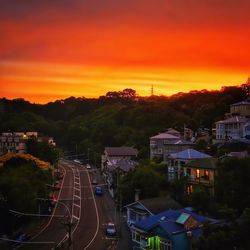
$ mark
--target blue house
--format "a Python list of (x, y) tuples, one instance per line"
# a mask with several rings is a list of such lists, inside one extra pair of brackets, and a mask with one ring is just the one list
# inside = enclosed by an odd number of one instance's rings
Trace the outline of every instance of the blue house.
[(140, 221), (133, 225), (132, 230), (132, 241), (133, 249), (150, 250), (191, 250), (191, 243), (192, 239), (198, 238), (202, 233), (202, 229), (204, 222), (211, 224), (219, 223), (217, 222), (219, 221), (199, 215), (193, 212), (189, 208), (178, 210), (168, 210)]
[(181, 173), (182, 175), (183, 167), (184, 165), (193, 160), (203, 159), (207, 159), (213, 157), (211, 156), (193, 149), (188, 149), (175, 153), (173, 153), (168, 156), (168, 180), (180, 179)]

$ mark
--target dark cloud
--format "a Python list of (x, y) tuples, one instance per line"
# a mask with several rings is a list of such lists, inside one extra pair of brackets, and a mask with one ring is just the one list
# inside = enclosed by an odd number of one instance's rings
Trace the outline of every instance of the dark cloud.
[(22, 0), (0, 0), (0, 20), (18, 20), (32, 17), (35, 19), (39, 17), (45, 19), (76, 19), (80, 21), (87, 22), (91, 20), (95, 22), (112, 21), (120, 22), (129, 21), (137, 22), (140, 24), (146, 23), (147, 24), (165, 25), (170, 23), (179, 25), (186, 24), (199, 25), (203, 23), (206, 24), (223, 23), (227, 22), (231, 24), (236, 23), (249, 23), (249, 18), (250, 0), (204, 0), (200, 1), (194, 0), (111, 0)]

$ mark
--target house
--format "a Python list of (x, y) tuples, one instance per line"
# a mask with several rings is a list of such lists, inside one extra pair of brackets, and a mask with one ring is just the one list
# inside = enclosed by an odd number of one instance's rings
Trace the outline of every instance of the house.
[(250, 155), (248, 151), (239, 151), (233, 152), (233, 151), (229, 153), (225, 156), (232, 157), (240, 159), (250, 157)]
[(167, 161), (169, 154), (173, 153), (190, 148), (194, 147), (194, 142), (187, 141), (175, 135), (170, 134), (165, 132), (166, 133), (161, 133), (155, 136), (150, 137), (150, 158), (151, 160), (155, 158), (157, 158), (164, 162), (168, 162)]
[(11, 152), (16, 153), (25, 153), (26, 151), (26, 144), (27, 140), (33, 139), (38, 141), (39, 142), (45, 141), (52, 145), (56, 146), (55, 145), (53, 138), (43, 137), (38, 137), (38, 132), (3, 132), (0, 136), (0, 155)]
[(220, 142), (222, 143), (228, 140), (233, 139), (245, 138), (250, 136), (250, 118), (245, 117), (241, 116), (232, 116), (234, 117), (227, 118), (227, 119), (216, 122), (216, 141), (214, 142)]
[(13, 132), (3, 132), (0, 137), (0, 155), (2, 154), (11, 152), (16, 153), (25, 153), (26, 151), (26, 141), (29, 139), (37, 138), (38, 133), (36, 132)]
[(133, 249), (150, 250), (160, 249), (169, 250), (192, 250), (191, 242), (197, 238), (202, 235), (202, 228), (204, 223), (215, 224), (219, 221), (210, 218), (199, 215), (186, 208), (187, 209), (174, 210), (170, 209), (156, 215), (149, 217), (134, 224), (132, 228), (132, 241)]
[(202, 158), (187, 162), (183, 167), (183, 171), (185, 176), (187, 176), (187, 185), (186, 190), (187, 194), (191, 194), (196, 187), (197, 186), (203, 186), (209, 192), (211, 196), (214, 196), (214, 189), (215, 181), (218, 169), (218, 160), (219, 159), (210, 157), (211, 158)]
[[(119, 184), (115, 183), (114, 182), (114, 175), (118, 176), (118, 174), (120, 179), (122, 176), (130, 171), (134, 170), (134, 168), (139, 164), (134, 160), (137, 158), (138, 154), (138, 150), (132, 147), (105, 147), (104, 154), (102, 155), (102, 159), (101, 170), (105, 180), (106, 181), (108, 190), (112, 197), (114, 197), (115, 193), (116, 186)], [(118, 182), (118, 177), (116, 179)]]
[(211, 158), (211, 156), (193, 149), (188, 149), (175, 153), (173, 153), (168, 156), (168, 180), (180, 179), (180, 177), (183, 172), (183, 166), (188, 163), (188, 162), (193, 160), (200, 159)]
[(232, 152), (238, 152), (247, 151), (249, 155), (250, 151), (250, 140), (248, 139), (240, 138), (238, 139), (232, 139), (223, 143), (224, 144), (219, 144), (218, 147), (221, 151), (229, 153)]
[(102, 156), (101, 170), (103, 171), (105, 166), (108, 161), (115, 160), (125, 159), (132, 160), (136, 159), (138, 155), (138, 150), (132, 147), (128, 147), (122, 146), (124, 147), (105, 147), (104, 153)]
[(230, 105), (230, 113), (233, 115), (243, 116), (246, 117), (250, 117), (250, 101), (248, 98), (247, 100), (243, 101)]
[(107, 184), (107, 187), (109, 192), (112, 197), (114, 197), (117, 185), (118, 185), (118, 183), (114, 183), (114, 175), (116, 175), (116, 182), (118, 182), (118, 179), (122, 178), (122, 176), (123, 176), (130, 171), (133, 171), (138, 164), (137, 162), (129, 159), (123, 158), (121, 159), (114, 159), (108, 160), (104, 168), (103, 173), (104, 178)]
[(181, 205), (170, 197), (171, 196), (166, 196), (162, 197), (157, 197), (148, 199), (138, 200), (132, 203), (125, 206), (127, 210), (127, 223), (129, 227), (133, 226), (135, 223), (139, 221), (147, 218), (151, 216), (155, 215), (168, 209), (180, 209)]
[(180, 138), (181, 137), (181, 133), (179, 131), (172, 128), (168, 128), (165, 133), (173, 135)]

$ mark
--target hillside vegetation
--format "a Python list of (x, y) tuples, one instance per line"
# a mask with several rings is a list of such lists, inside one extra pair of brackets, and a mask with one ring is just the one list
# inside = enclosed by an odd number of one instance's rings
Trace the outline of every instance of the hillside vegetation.
[(37, 131), (45, 135), (53, 136), (58, 146), (64, 149), (80, 153), (87, 155), (87, 151), (89, 147), (90, 158), (96, 158), (105, 146), (118, 146), (125, 145), (134, 146), (139, 149), (141, 159), (148, 156), (149, 137), (170, 127), (183, 130), (184, 125), (194, 130), (204, 127), (211, 129), (216, 120), (223, 118), (224, 114), (229, 111), (229, 105), (242, 100), (246, 98), (246, 93), (241, 87), (225, 87), (218, 91), (194, 91), (187, 93), (181, 93), (168, 97), (161, 96), (143, 97), (138, 97), (134, 90), (128, 89), (118, 92), (109, 92), (104, 96), (97, 99), (77, 98), (71, 97), (64, 100), (60, 100), (43, 105), (36, 104), (32, 104), (22, 99), (12, 100), (0, 99), (0, 131)]

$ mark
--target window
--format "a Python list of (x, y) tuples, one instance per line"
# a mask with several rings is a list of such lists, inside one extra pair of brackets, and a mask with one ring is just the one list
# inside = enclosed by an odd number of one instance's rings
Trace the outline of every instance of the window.
[(204, 178), (205, 180), (209, 180), (209, 171), (208, 170), (204, 170)]
[(171, 241), (170, 241), (166, 239), (160, 238), (160, 250), (172, 250), (172, 245)]
[(133, 241), (138, 242), (136, 243), (140, 243), (140, 238), (141, 238), (139, 233), (137, 231), (133, 230), (132, 233), (132, 237)]
[(162, 148), (158, 148), (157, 152), (158, 154), (162, 154), (163, 152)]
[(200, 178), (200, 169), (196, 169), (196, 178)]
[(191, 174), (191, 169), (190, 168), (186, 168), (186, 173), (189, 177)]
[(130, 210), (130, 220), (136, 221), (136, 213)]
[(180, 161), (180, 166), (184, 166), (186, 162), (184, 161)]
[(188, 195), (192, 193), (193, 191), (193, 186), (191, 185), (190, 184), (187, 188), (187, 193)]

